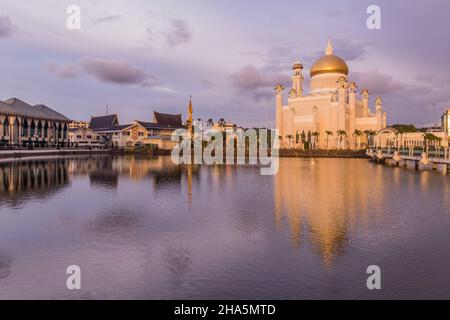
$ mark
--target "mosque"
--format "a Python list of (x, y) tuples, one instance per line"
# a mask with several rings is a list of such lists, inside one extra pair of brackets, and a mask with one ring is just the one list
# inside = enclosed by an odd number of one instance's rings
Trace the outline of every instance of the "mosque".
[(386, 127), (386, 114), (383, 110), (382, 100), (379, 96), (375, 100), (375, 105), (373, 111), (369, 106), (369, 93), (368, 89), (362, 89), (360, 98), (357, 97), (357, 86), (355, 82), (348, 82), (347, 78), (349, 70), (345, 61), (333, 53), (333, 47), (329, 39), (324, 56), (315, 61), (310, 70), (310, 88), (309, 93), (305, 93), (303, 87), (304, 77), (302, 73), (303, 65), (298, 61), (293, 65), (292, 86), (288, 93), (286, 105), (283, 100), (284, 87), (280, 84), (275, 87), (276, 101), (276, 127), (279, 131), (279, 136), (282, 148), (293, 148), (306, 147), (320, 149), (357, 149), (364, 148), (373, 134)]

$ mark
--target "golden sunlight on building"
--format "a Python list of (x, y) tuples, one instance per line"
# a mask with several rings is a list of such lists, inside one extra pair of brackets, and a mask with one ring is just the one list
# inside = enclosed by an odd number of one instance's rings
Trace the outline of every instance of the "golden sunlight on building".
[(345, 61), (335, 55), (330, 41), (328, 41), (324, 56), (318, 59), (312, 66), (310, 70), (310, 92), (305, 94), (303, 87), (304, 77), (302, 73), (303, 65), (298, 61), (293, 66), (292, 87), (289, 91), (286, 105), (283, 98), (284, 87), (280, 85), (275, 86), (276, 98), (276, 127), (279, 131), (279, 136), (282, 148), (298, 148), (304, 146), (306, 142), (310, 147), (318, 149), (349, 148), (354, 149), (360, 149), (367, 145), (368, 136), (367, 132), (380, 130), (386, 126), (386, 114), (383, 110), (381, 97), (377, 97), (375, 101), (375, 111), (371, 111), (369, 107), (369, 93), (367, 89), (361, 90), (361, 99), (357, 98), (357, 86), (355, 82), (348, 82), (347, 78), (349, 70)]

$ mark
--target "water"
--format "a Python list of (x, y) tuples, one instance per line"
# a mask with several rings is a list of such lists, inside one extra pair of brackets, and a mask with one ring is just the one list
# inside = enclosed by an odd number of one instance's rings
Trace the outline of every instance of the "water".
[[(185, 167), (173, 165), (168, 157), (150, 158), (86, 156), (55, 159), (39, 159), (0, 163), (0, 298), (119, 299), (295, 299), (336, 298), (340, 299), (419, 298), (450, 298), (450, 177), (431, 172), (421, 172), (372, 164), (362, 159), (281, 159), (280, 170), (276, 176), (260, 176), (258, 168), (250, 166), (205, 166)], [(366, 267), (373, 264), (380, 266), (382, 273), (382, 290), (370, 292), (366, 287)], [(82, 274), (82, 290), (66, 290), (66, 267), (73, 264), (80, 265)]]

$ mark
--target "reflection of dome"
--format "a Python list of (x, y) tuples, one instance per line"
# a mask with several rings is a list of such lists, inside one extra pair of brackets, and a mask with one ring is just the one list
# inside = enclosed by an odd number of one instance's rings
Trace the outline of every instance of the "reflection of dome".
[(329, 40), (326, 51), (326, 54), (317, 60), (313, 65), (310, 70), (310, 76), (312, 77), (319, 74), (328, 73), (341, 73), (347, 75), (349, 71), (347, 65), (344, 60), (337, 56), (333, 55), (333, 49)]

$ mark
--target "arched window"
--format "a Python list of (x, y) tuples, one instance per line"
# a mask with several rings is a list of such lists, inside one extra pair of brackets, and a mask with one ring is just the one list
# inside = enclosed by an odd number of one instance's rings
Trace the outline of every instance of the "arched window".
[(4, 136), (9, 136), (10, 129), (9, 126), (9, 121), (8, 117), (6, 117), (3, 124), (4, 132)]

